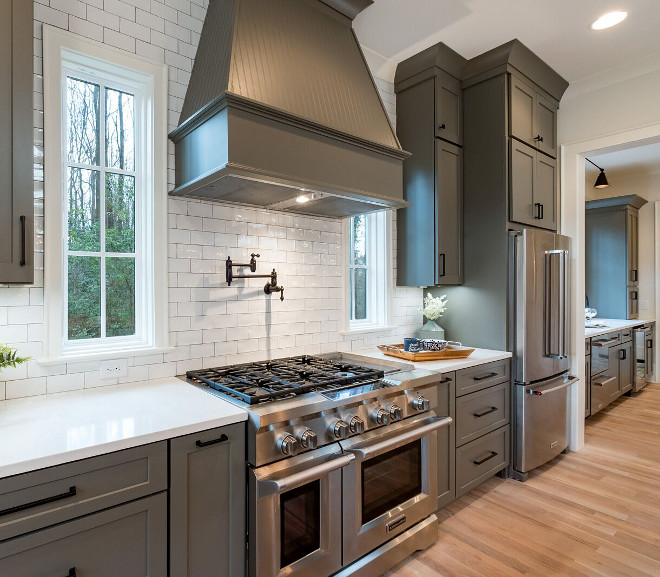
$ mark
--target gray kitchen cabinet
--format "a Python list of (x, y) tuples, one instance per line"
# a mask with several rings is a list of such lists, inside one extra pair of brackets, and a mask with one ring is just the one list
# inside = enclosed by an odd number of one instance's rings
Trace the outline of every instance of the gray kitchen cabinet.
[(175, 577), (233, 577), (245, 574), (246, 526), (245, 432), (243, 423), (228, 426), (172, 439), (170, 443), (170, 576)]
[(46, 575), (56, 577), (115, 577), (119, 576), (144, 577), (162, 577), (167, 575), (167, 500), (165, 492), (157, 494), (57, 525), (0, 543), (0, 575), (20, 577), (42, 577)]
[(601, 318), (638, 319), (639, 311), (638, 246), (638, 211), (648, 201), (636, 195), (625, 196), (594, 200), (586, 202), (585, 225), (585, 276), (586, 292), (591, 306), (597, 309)]
[(3, 0), (0, 4), (0, 205), (4, 208), (0, 213), (0, 283), (32, 283), (34, 279), (33, 246), (34, 217), (33, 168), (33, 112), (32, 107), (33, 3), (22, 0)]
[(397, 248), (398, 252), (397, 285), (409, 286), (457, 285), (463, 283), (463, 192), (463, 137), (462, 94), (460, 86), (461, 71), (465, 60), (445, 45), (440, 43), (400, 63), (396, 71), (395, 88), (397, 95), (397, 134), (402, 146), (413, 155), (404, 162), (404, 197), (412, 205), (397, 211)]
[(584, 381), (585, 401), (585, 419), (591, 415), (591, 345), (591, 339), (586, 337), (585, 342), (585, 377)]
[(633, 386), (634, 372), (633, 374), (634, 362), (634, 344), (631, 340), (618, 346), (619, 360), (619, 371), (620, 393), (624, 394), (632, 390)]
[(510, 213), (509, 217), (511, 221), (556, 231), (557, 227), (556, 207), (557, 173), (556, 160), (512, 138), (510, 144)]
[(455, 372), (443, 374), (437, 388), (437, 403), (430, 408), (439, 416), (449, 416), (454, 420), (448, 427), (444, 427), (438, 430), (437, 436), (438, 457), (437, 461), (438, 465), (437, 477), (438, 489), (438, 497), (437, 508), (441, 509), (455, 500), (455, 433), (456, 429), (454, 401), (455, 397)]
[(515, 74), (510, 74), (510, 135), (524, 143), (534, 147), (556, 159), (557, 144), (556, 139), (556, 119), (557, 105), (549, 99), (545, 97)]

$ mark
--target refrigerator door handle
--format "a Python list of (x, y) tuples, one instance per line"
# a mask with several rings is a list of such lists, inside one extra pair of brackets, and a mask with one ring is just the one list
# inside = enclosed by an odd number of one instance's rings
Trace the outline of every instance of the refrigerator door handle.
[(541, 396), (566, 388), (574, 383), (578, 381), (578, 377), (571, 376), (569, 375), (566, 380), (559, 385), (544, 389), (526, 388), (528, 394), (533, 395)]
[(544, 258), (545, 262), (544, 297), (544, 341), (544, 348), (545, 356), (553, 358), (562, 359), (567, 357), (568, 328), (569, 324), (567, 317), (568, 312), (567, 301), (568, 261), (568, 250), (551, 250), (545, 252)]

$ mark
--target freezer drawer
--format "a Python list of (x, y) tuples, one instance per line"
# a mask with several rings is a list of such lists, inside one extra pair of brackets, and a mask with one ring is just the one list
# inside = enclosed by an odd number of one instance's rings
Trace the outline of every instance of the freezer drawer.
[(516, 432), (514, 452), (514, 470), (525, 473), (551, 460), (568, 446), (567, 426), (568, 422), (568, 387), (579, 379), (575, 377), (562, 375), (539, 384), (529, 385), (516, 384), (514, 388), (516, 397)]
[(621, 392), (618, 374), (613, 374), (606, 372), (593, 377), (591, 381), (591, 414), (594, 415), (608, 405), (614, 400), (620, 396)]

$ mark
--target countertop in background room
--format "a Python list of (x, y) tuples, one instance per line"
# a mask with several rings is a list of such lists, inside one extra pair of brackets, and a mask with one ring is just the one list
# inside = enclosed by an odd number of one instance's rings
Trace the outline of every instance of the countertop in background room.
[(623, 329), (642, 325), (649, 322), (654, 322), (651, 320), (638, 319), (634, 320), (614, 319), (602, 319), (597, 317), (591, 320), (602, 322), (607, 323), (608, 327), (589, 328), (585, 328), (585, 337), (588, 338), (606, 334), (610, 332)]

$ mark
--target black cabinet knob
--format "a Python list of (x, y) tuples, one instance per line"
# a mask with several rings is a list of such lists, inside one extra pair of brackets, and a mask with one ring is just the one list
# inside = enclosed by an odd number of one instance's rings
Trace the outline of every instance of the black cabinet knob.
[(446, 125), (447, 124), (444, 123), (440, 124), (438, 128), (442, 130), (442, 129), (446, 129)]
[(538, 136), (534, 137), (534, 140), (540, 143), (541, 141), (542, 143), (544, 139), (543, 138), (541, 135), (536, 135)]

